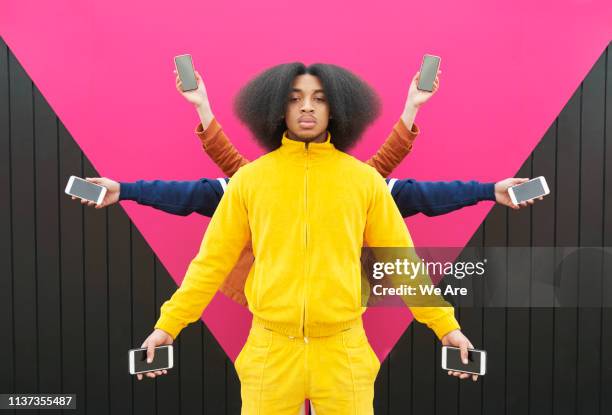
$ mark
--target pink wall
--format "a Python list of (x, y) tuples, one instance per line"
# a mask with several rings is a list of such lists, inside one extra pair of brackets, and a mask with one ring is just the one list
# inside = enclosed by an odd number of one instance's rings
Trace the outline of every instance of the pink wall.
[[(151, 179), (191, 179), (223, 175), (203, 154), (193, 130), (197, 122), (196, 112), (175, 92), (172, 56), (190, 52), (206, 82), (214, 112), (231, 138), (250, 159), (262, 154), (245, 128), (238, 123), (231, 110), (231, 101), (240, 86), (257, 72), (274, 64), (295, 60), (328, 62), (346, 66), (364, 77), (378, 90), (384, 101), (383, 114), (352, 154), (364, 160), (375, 151), (401, 112), (408, 85), (425, 52), (442, 56), (441, 90), (421, 111), (416, 120), (422, 131), (413, 152), (393, 176), (432, 180), (469, 179), (492, 181), (514, 175), (612, 37), (612, 8), (608, 0), (540, 1), (519, 0), (508, 2), (442, 0), (438, 2), (377, 1), (374, 7), (353, 2), (312, 0), (302, 6), (279, 0), (262, 2), (240, 1), (206, 2), (186, 0), (180, 4), (145, 1), (118, 2), (0, 0), (0, 33), (100, 174), (120, 180)], [(178, 284), (200, 243), (207, 220), (197, 216), (178, 218), (124, 202), (125, 209)], [(416, 217), (407, 221), (417, 246), (464, 246), (489, 211), (491, 203), (483, 204), (438, 218)], [(202, 317), (230, 357), (234, 359), (247, 336), (250, 313), (219, 294)], [(366, 331), (377, 354), (383, 359), (412, 320), (408, 309), (369, 310), (366, 314)]]

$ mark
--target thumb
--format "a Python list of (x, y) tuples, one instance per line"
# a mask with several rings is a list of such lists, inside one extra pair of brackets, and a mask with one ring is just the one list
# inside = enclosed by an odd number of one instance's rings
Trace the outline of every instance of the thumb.
[(153, 341), (149, 341), (147, 345), (147, 363), (151, 363), (154, 360), (155, 346)]
[(466, 342), (462, 342), (461, 346), (460, 347), (460, 351), (461, 357), (463, 364), (468, 364), (468, 345)]
[(103, 179), (98, 177), (94, 177), (96, 178), (86, 178), (87, 181), (96, 184), (101, 184), (103, 183)]
[(530, 180), (529, 178), (512, 178), (511, 180), (513, 185), (524, 183)]

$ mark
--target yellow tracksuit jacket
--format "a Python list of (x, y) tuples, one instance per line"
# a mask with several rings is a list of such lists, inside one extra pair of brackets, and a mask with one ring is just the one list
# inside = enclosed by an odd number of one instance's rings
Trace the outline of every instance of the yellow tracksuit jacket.
[[(245, 284), (245, 295), (254, 318), (266, 322), (267, 327), (291, 336), (315, 337), (334, 334), (351, 325), (367, 309), (361, 305), (361, 249), (364, 244), (373, 247), (409, 247), (413, 244), (403, 219), (383, 179), (375, 169), (334, 147), (329, 134), (325, 142), (308, 144), (283, 137), (279, 148), (240, 168), (232, 178), (207, 228), (199, 252), (190, 264), (183, 282), (171, 298), (162, 305), (160, 317), (155, 326), (175, 338), (186, 325), (197, 320), (237, 261), (245, 245), (251, 240), (255, 259)], [(439, 338), (459, 326), (450, 307), (412, 307), (411, 311), (417, 320), (428, 325)]]

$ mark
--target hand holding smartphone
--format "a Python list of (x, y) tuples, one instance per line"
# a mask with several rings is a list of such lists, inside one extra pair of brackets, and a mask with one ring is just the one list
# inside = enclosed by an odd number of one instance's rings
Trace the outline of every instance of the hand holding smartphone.
[(460, 348), (449, 346), (442, 346), (442, 356), (441, 363), (442, 369), (478, 375), (486, 375), (486, 350), (468, 349), (468, 363), (464, 364), (461, 359)]
[(422, 64), (420, 70), (419, 78), (417, 86), (418, 89), (423, 91), (432, 92), (434, 87), (434, 82), (436, 78), (440, 63), (441, 59), (439, 56), (432, 55), (426, 54), (423, 58)]
[(86, 200), (100, 205), (104, 199), (107, 191), (105, 187), (90, 182), (76, 176), (71, 176), (65, 189), (66, 194)]
[(198, 88), (198, 84), (195, 72), (191, 55), (187, 54), (175, 56), (174, 60), (176, 69), (176, 70), (180, 79), (183, 93), (184, 92), (195, 90)]
[(545, 179), (542, 175), (526, 182), (508, 188), (508, 193), (514, 206), (549, 194), (550, 192), (549, 188)]
[(130, 373), (135, 374), (138, 380), (142, 380), (143, 376), (154, 378), (158, 376), (166, 374), (168, 369), (173, 366), (173, 351), (172, 344), (174, 339), (171, 335), (163, 330), (156, 328), (145, 340), (141, 345), (139, 349), (133, 349), (129, 351), (130, 356), (134, 355), (134, 357), (130, 357)]
[(190, 55), (181, 55), (174, 58), (175, 64), (175, 78), (176, 88), (186, 101), (194, 105), (201, 119), (203, 128), (206, 129), (214, 117), (212, 113), (211, 107), (209, 102), (205, 85), (201, 77), (195, 69)]
[(163, 345), (155, 348), (155, 351), (153, 361), (150, 363), (147, 362), (147, 348), (130, 349), (128, 353), (129, 355), (129, 373), (133, 375), (137, 374), (168, 369), (173, 367), (173, 345)]

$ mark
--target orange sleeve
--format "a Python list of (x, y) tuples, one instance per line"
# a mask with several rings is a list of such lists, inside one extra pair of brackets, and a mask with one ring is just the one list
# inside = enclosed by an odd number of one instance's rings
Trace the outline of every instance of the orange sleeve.
[(195, 132), (200, 139), (204, 150), (213, 161), (228, 177), (232, 177), (239, 168), (249, 162), (235, 147), (227, 137), (223, 131), (221, 126), (214, 117), (207, 129), (204, 129), (201, 123), (196, 127)]
[(419, 133), (419, 128), (414, 122), (411, 130), (409, 130), (403, 121), (399, 119), (394, 126), (391, 132), (386, 140), (373, 157), (365, 162), (373, 167), (385, 178), (395, 169), (410, 152), (414, 141)]

